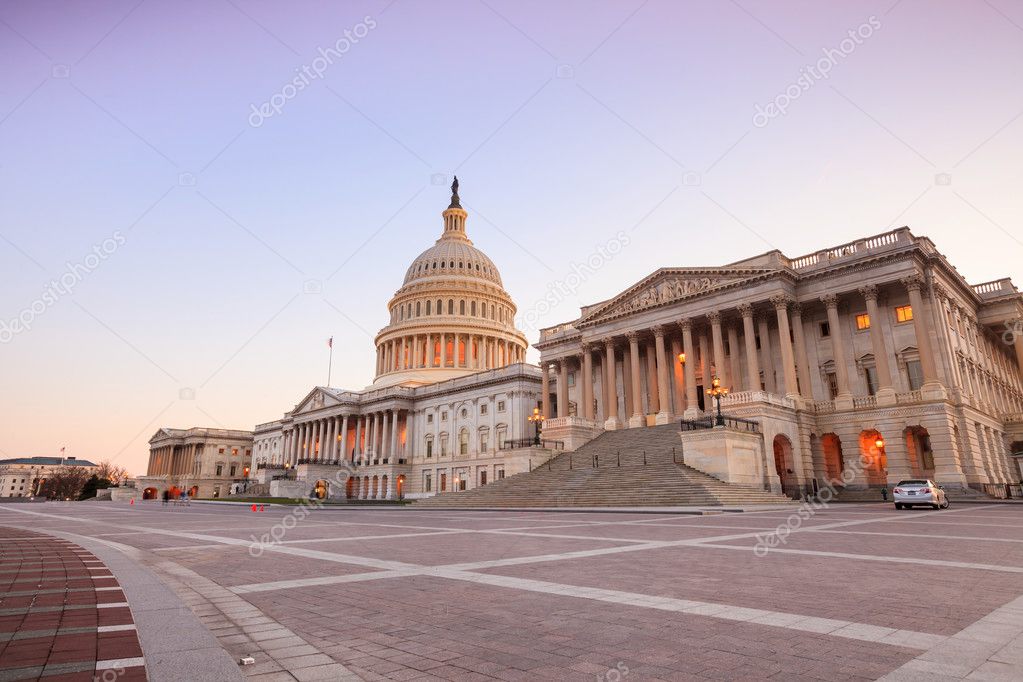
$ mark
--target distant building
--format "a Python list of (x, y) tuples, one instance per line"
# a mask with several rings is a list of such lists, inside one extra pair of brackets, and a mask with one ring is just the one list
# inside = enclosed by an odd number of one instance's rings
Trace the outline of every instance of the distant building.
[(90, 474), (96, 473), (100, 467), (90, 461), (77, 459), (73, 457), (29, 457), (0, 460), (0, 497), (29, 497), (37, 495), (42, 485), (52, 472), (66, 466), (84, 467), (90, 470)]
[(150, 440), (150, 456), (146, 475), (137, 479), (136, 486), (145, 500), (160, 497), (165, 490), (188, 491), (191, 497), (211, 498), (229, 495), (233, 483), (246, 481), (251, 465), (253, 435), (252, 431), (220, 429), (195, 428), (185, 429), (161, 428)]

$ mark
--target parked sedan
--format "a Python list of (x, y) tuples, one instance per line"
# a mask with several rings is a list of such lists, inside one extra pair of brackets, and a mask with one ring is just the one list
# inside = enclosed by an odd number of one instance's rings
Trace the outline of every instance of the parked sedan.
[(932, 480), (906, 480), (899, 482), (893, 490), (893, 496), (896, 509), (901, 509), (918, 505), (927, 505), (934, 509), (943, 509), (948, 508), (950, 504), (944, 490)]

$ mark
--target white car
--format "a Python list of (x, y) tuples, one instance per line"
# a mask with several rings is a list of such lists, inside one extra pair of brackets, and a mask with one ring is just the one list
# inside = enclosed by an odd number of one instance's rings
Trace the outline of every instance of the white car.
[(944, 490), (933, 481), (921, 479), (900, 481), (893, 490), (895, 509), (901, 509), (925, 504), (933, 509), (947, 509), (950, 505)]

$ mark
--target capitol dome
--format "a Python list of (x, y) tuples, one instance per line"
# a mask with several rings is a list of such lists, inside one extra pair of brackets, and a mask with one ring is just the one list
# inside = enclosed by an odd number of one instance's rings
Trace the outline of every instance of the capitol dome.
[(498, 270), (490, 258), (474, 246), (465, 229), (467, 214), (460, 204), (458, 182), (455, 177), (450, 206), (442, 213), (445, 228), (436, 243), (418, 256), (408, 268), (403, 284), (389, 303), (390, 324), (377, 334), (377, 366), (374, 387), (397, 385), (422, 385), (523, 362), (528, 345), (525, 336), (513, 326), (517, 307), (505, 290)]

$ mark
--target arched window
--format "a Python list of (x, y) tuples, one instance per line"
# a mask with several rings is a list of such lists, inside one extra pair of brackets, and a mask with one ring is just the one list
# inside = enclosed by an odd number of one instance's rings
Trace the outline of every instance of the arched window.
[(471, 304), (470, 308), (471, 312), (471, 315), (475, 317), (477, 313), (477, 305), (475, 301), (472, 301)]
[(426, 304), (426, 315), (430, 315), (431, 313), (431, 307), (432, 301), (427, 301)]
[(462, 299), (460, 302), (460, 315), (465, 315), (466, 311), (466, 302)]
[(469, 441), (469, 433), (466, 428), (462, 428), (459, 433), (459, 455), (468, 455)]
[(443, 314), (443, 304), (442, 300), (438, 300), (437, 303), (437, 314), (439, 315)]
[(454, 312), (454, 303), (453, 299), (449, 299), (448, 304), (448, 314), (453, 316)]
[(434, 439), (432, 434), (426, 436), (425, 443), (426, 457), (431, 459), (433, 455)]
[(420, 303), (418, 300), (415, 305), (415, 313), (416, 317), (420, 317), (421, 311)]
[(492, 303), (490, 307), (491, 320), (496, 320), (496, 309), (495, 307)]

